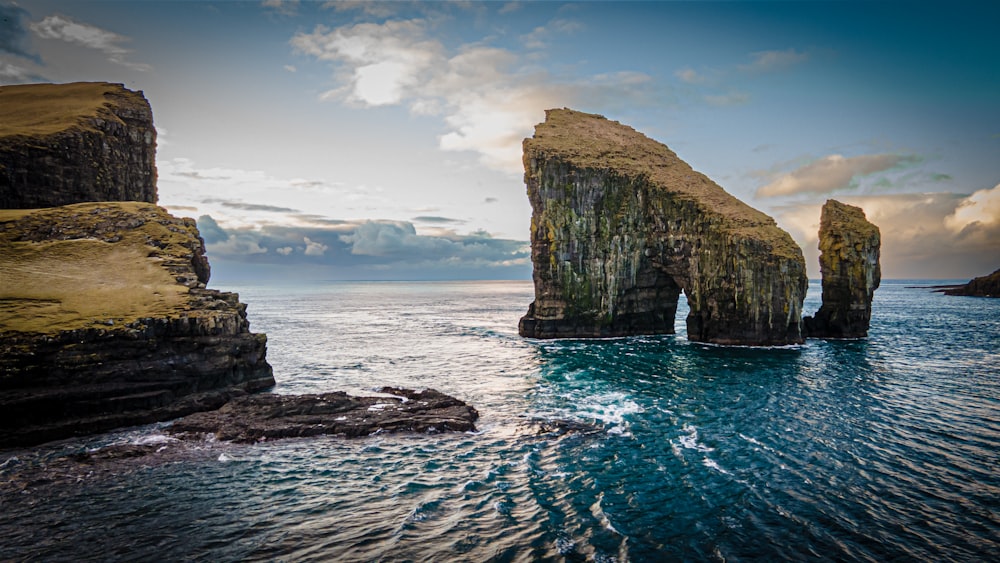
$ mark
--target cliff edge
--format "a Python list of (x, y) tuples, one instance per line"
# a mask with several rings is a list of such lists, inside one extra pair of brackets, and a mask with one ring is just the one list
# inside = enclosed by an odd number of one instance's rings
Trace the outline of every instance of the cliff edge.
[(175, 218), (156, 205), (155, 134), (150, 107), (141, 92), (131, 92), (118, 83), (76, 83), (59, 85), (39, 84), (0, 87), (0, 209), (0, 273), (0, 447), (22, 446), (125, 426), (165, 420), (220, 406), (232, 397), (275, 385), (271, 368), (265, 359), (266, 335), (250, 333), (245, 308), (236, 294), (206, 289), (210, 271), (203, 242), (192, 219)]
[(131, 201), (156, 202), (156, 170), (155, 165), (156, 135), (150, 105), (141, 92), (130, 91), (120, 84), (88, 83), (36, 84), (0, 86), (0, 209), (21, 209), (49, 207), (88, 201)]
[(274, 386), (272, 370), (265, 358), (266, 335), (250, 333), (245, 307), (234, 294), (204, 288), (210, 274), (203, 244), (193, 220), (174, 217), (155, 205), (137, 202), (118, 203), (85, 203), (45, 209), (0, 211), (0, 367), (0, 447), (21, 446), (123, 426), (155, 422), (221, 406), (233, 396)]
[(528, 196), (532, 206), (531, 239), (535, 299), (518, 325), (521, 336), (540, 338), (618, 336), (636, 334), (673, 333), (678, 298), (683, 290), (690, 307), (687, 323), (688, 339), (710, 343), (748, 345), (780, 345), (802, 343), (801, 314), (807, 283), (803, 254), (788, 234), (778, 227), (773, 219), (736, 199), (701, 173), (696, 172), (667, 147), (622, 124), (599, 116), (566, 109), (547, 110), (545, 122), (536, 126), (534, 136), (523, 141), (523, 159)]

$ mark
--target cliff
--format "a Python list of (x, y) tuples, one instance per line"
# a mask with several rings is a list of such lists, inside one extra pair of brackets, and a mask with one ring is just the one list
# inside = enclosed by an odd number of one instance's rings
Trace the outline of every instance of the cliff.
[(128, 91), (120, 84), (99, 83), (0, 85), (0, 209), (51, 207), (87, 201), (133, 201), (156, 202), (156, 172), (155, 165), (156, 133), (149, 104), (141, 92)]
[(84, 203), (41, 210), (0, 210), (0, 447), (26, 445), (123, 426), (161, 421), (220, 406), (233, 396), (273, 386), (272, 370), (265, 359), (266, 335), (250, 333), (245, 308), (236, 295), (204, 288), (210, 274), (203, 243), (192, 219), (177, 219), (151, 203)]
[(862, 209), (829, 199), (822, 208), (819, 236), (820, 261), (822, 280), (822, 305), (815, 315), (804, 319), (806, 337), (829, 338), (859, 338), (867, 336), (871, 316), (874, 291), (879, 287), (881, 277), (880, 264), (880, 232), (878, 227), (868, 221)]
[(520, 335), (537, 338), (598, 337), (674, 332), (674, 319), (680, 294), (683, 290), (691, 310), (687, 322), (689, 340), (722, 344), (781, 345), (802, 342), (801, 322), (802, 304), (808, 284), (801, 249), (770, 217), (744, 204), (703, 175), (695, 171), (667, 147), (628, 127), (600, 116), (564, 109), (546, 111), (546, 121), (536, 126), (534, 136), (524, 141), (523, 159), (528, 196), (532, 206), (531, 240), (535, 299), (519, 324)]
[(939, 290), (947, 295), (962, 296), (989, 297), (1000, 298), (1000, 268), (991, 274), (975, 278), (966, 284), (957, 286)]

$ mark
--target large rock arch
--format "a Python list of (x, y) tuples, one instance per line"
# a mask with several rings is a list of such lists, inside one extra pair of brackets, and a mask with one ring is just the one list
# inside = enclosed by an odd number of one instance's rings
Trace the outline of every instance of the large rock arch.
[(535, 136), (524, 141), (525, 182), (533, 210), (531, 237), (535, 300), (519, 324), (520, 335), (538, 338), (593, 337), (672, 333), (680, 292), (686, 295), (691, 311), (687, 319), (688, 339), (719, 344), (780, 345), (802, 342), (802, 304), (808, 283), (801, 249), (770, 217), (744, 204), (682, 161), (668, 148), (626, 126), (599, 116), (564, 109), (546, 111), (546, 121), (536, 127)]

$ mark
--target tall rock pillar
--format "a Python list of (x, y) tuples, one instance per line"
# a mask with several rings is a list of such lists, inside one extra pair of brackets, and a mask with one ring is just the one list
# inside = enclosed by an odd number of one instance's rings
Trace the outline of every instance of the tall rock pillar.
[(814, 317), (805, 317), (804, 322), (805, 336), (817, 338), (859, 338), (867, 336), (870, 322), (874, 292), (879, 286), (881, 278), (880, 263), (880, 232), (878, 227), (868, 221), (863, 210), (831, 199), (826, 202), (822, 209), (819, 237), (820, 261), (822, 277), (822, 305)]

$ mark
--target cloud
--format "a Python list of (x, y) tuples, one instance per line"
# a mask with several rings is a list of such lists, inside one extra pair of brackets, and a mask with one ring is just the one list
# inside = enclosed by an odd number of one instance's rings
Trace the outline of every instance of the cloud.
[(297, 71), (297, 67), (293, 65), (284, 65), (283, 68), (288, 72), (292, 73), (296, 73)]
[(418, 216), (410, 219), (415, 222), (442, 224), (463, 224), (468, 222), (464, 220), (435, 216)]
[(237, 201), (230, 201), (213, 198), (202, 200), (203, 203), (217, 203), (225, 207), (247, 211), (258, 211), (278, 213), (301, 213), (296, 209), (271, 205), (246, 203)]
[(304, 266), (322, 268), (328, 278), (347, 279), (396, 279), (400, 276), (441, 279), (477, 277), (484, 280), (496, 277), (524, 278), (530, 275), (530, 253), (527, 242), (495, 238), (482, 230), (464, 236), (444, 229), (430, 235), (418, 235), (412, 223), (404, 221), (371, 220), (318, 222), (305, 226), (266, 224), (251, 226), (222, 227), (212, 216), (204, 215), (197, 220), (213, 265), (238, 263), (257, 268), (272, 267), (297, 272)]
[(262, 7), (269, 10), (274, 13), (284, 16), (292, 16), (297, 15), (300, 3), (299, 0), (263, 0), (261, 3)]
[(729, 93), (718, 95), (706, 95), (702, 98), (711, 105), (722, 107), (729, 106), (742, 105), (748, 103), (750, 99), (750, 94), (744, 92), (734, 91), (727, 92)]
[[(1000, 186), (966, 195), (947, 192), (837, 197), (843, 202), (861, 207), (869, 220), (880, 228), (882, 239), (881, 261), (884, 278), (917, 278), (966, 279), (991, 272), (1000, 264), (1000, 210), (996, 207), (1000, 199)], [(817, 243), (821, 203), (803, 203), (778, 207), (775, 216), (803, 247), (811, 277), (819, 277)]]
[(23, 67), (4, 61), (0, 61), (0, 84), (16, 84), (29, 82), (44, 81), (45, 78)]
[(423, 39), (426, 23), (421, 20), (389, 21), (382, 24), (364, 23), (333, 29), (320, 25), (311, 33), (298, 33), (290, 41), (296, 50), (336, 65), (336, 79), (345, 84), (340, 88), (323, 93), (325, 98), (342, 98), (365, 107), (398, 104), (409, 89), (419, 87), (421, 75), (441, 59), (441, 44)]
[[(1000, 231), (1000, 184), (989, 189), (978, 190), (962, 201), (952, 214), (945, 218), (945, 225), (954, 232), (971, 234), (977, 230)], [(995, 242), (1000, 246), (1000, 237)]]
[(752, 60), (750, 63), (737, 66), (743, 72), (757, 73), (770, 72), (784, 69), (809, 60), (809, 54), (797, 51), (793, 47), (783, 51), (776, 50), (762, 51), (751, 53)]
[(305, 256), (322, 256), (330, 247), (317, 241), (313, 241), (308, 237), (304, 237), (303, 240), (306, 246), (304, 252)]
[(686, 67), (675, 72), (675, 76), (685, 83), (692, 84), (699, 84), (704, 83), (708, 78), (689, 67)]
[(853, 157), (846, 157), (833, 153), (796, 169), (759, 188), (755, 194), (759, 197), (771, 197), (804, 193), (829, 193), (849, 187), (856, 178), (878, 172), (889, 170), (899, 166), (915, 163), (921, 159), (914, 156), (887, 154), (864, 155)]
[[(338, 86), (323, 93), (322, 98), (362, 107), (406, 105), (414, 115), (441, 115), (448, 130), (438, 138), (441, 150), (477, 152), (483, 165), (516, 174), (522, 173), (521, 142), (544, 117), (544, 109), (607, 102), (636, 105), (642, 103), (662, 102), (665, 96), (650, 96), (653, 83), (649, 75), (631, 72), (561, 80), (525, 62), (519, 54), (479, 42), (448, 49), (441, 41), (428, 37), (428, 22), (419, 19), (348, 25), (333, 29), (318, 25), (311, 33), (298, 33), (290, 41), (296, 51), (330, 63)], [(573, 20), (555, 20), (548, 25), (551, 32), (572, 33), (581, 28)]]
[(111, 62), (122, 65), (134, 70), (143, 71), (150, 70), (151, 66), (140, 63), (135, 63), (125, 60), (125, 56), (131, 51), (120, 45), (129, 41), (128, 37), (87, 24), (75, 21), (68, 17), (59, 14), (49, 16), (38, 22), (30, 23), (29, 28), (41, 39), (54, 39), (76, 44), (105, 53)]

